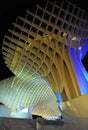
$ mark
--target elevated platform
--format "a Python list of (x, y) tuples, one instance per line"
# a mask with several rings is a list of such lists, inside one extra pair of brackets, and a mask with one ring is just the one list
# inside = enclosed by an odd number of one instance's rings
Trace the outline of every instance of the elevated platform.
[(50, 122), (48, 121), (42, 122), (44, 124), (39, 128), (40, 129), (36, 128), (37, 121), (39, 120), (31, 119), (26, 119), (10, 118), (0, 118), (0, 130), (87, 130), (88, 128), (88, 118), (75, 118), (69, 117), (65, 115), (63, 115), (64, 117), (64, 125), (59, 124), (61, 125), (59, 125), (55, 124), (54, 121), (49, 121), (51, 122), (53, 123), (47, 124)]

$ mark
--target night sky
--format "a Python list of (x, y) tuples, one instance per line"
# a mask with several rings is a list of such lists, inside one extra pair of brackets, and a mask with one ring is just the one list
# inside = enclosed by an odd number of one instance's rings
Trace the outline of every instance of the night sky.
[[(4, 36), (7, 32), (8, 28), (10, 28), (11, 24), (16, 18), (19, 15), (21, 15), (26, 12), (24, 11), (26, 10), (31, 7), (32, 7), (33, 4), (37, 4), (37, 3), (42, 1), (43, 2), (46, 0), (0, 0), (0, 52), (1, 52), (1, 49)], [(2, 54), (0, 53), (0, 81), (1, 80), (5, 78), (9, 77), (13, 75), (10, 71), (6, 66), (4, 63), (2, 58)], [(87, 11), (88, 13), (88, 5), (86, 0), (84, 4), (84, 1), (78, 0), (68, 0), (75, 4), (79, 6), (81, 8)], [(88, 56), (86, 58), (88, 62), (88, 58), (87, 58)]]
[(37, 3), (37, 0), (6, 0), (8, 1), (4, 0), (1, 0), (0, 3), (1, 1), (0, 6), (0, 80), (4, 79), (8, 77), (13, 76), (13, 72), (12, 74), (11, 72), (6, 66), (3, 60), (1, 52), (2, 45), (3, 39), (5, 34), (8, 34), (8, 30), (10, 27), (13, 21), (15, 21), (17, 16), (20, 15), (21, 15), (25, 14), (25, 10), (27, 10), (31, 5), (31, 8), (33, 4)]

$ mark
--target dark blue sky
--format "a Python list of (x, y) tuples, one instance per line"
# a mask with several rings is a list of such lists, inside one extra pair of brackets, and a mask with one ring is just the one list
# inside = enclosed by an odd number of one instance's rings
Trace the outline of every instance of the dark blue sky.
[(84, 0), (67, 0), (69, 1), (80, 7), (82, 9), (88, 12), (88, 2), (86, 0), (82, 1)]
[(10, 28), (11, 24), (15, 19), (16, 21), (16, 17), (19, 15), (21, 15), (25, 13), (25, 10), (29, 8), (29, 7), (33, 7), (31, 6), (39, 1), (37, 0), (1, 0), (0, 3), (0, 80), (4, 79), (5, 78), (9, 77), (13, 75), (10, 71), (6, 66), (3, 60), (1, 51), (3, 39), (5, 34), (8, 32), (8, 28)]

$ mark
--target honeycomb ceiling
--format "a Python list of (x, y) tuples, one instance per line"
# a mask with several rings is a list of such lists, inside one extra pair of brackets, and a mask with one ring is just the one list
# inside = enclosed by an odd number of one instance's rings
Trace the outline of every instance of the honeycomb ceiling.
[(31, 78), (25, 82), (19, 78), (13, 77), (5, 80), (3, 80), (0, 82), (0, 86), (3, 86), (0, 89), (0, 102), (1, 102), (7, 106), (11, 111), (11, 116), (12, 116), (17, 113), (20, 106), (23, 108), (33, 108), (32, 114), (37, 115), (39, 115), (45, 118), (53, 116), (57, 116), (61, 115), (60, 110), (59, 112), (58, 106), (57, 99), (49, 84), (43, 79), (40, 77)]

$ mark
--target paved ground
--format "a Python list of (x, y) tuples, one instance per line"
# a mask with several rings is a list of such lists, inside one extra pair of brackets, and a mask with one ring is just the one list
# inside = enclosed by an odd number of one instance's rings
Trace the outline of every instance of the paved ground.
[(36, 121), (35, 120), (27, 119), (19, 119), (15, 118), (17, 119), (13, 118), (0, 118), (0, 130), (36, 130)]
[[(64, 125), (59, 126), (55, 125), (45, 125), (41, 126), (39, 130), (88, 130), (88, 118), (82, 118), (84, 119), (76, 118), (69, 117), (65, 115), (63, 115), (64, 119)], [(25, 119), (11, 118), (0, 118), (0, 130), (36, 130), (36, 122), (35, 118), (34, 120), (29, 119)]]

